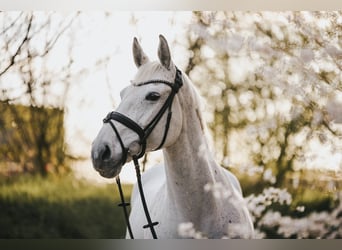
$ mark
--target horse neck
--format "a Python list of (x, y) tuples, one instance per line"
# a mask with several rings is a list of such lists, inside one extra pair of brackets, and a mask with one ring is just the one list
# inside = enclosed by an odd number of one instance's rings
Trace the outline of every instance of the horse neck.
[[(209, 149), (207, 140), (204, 133), (199, 116), (199, 110), (187, 103), (186, 98), (189, 98), (189, 95), (184, 95), (185, 98), (180, 97), (183, 108), (186, 107), (183, 111), (183, 125), (181, 133), (176, 142), (163, 150), (164, 154), (166, 177), (166, 182), (169, 199), (177, 212), (182, 213), (183, 216), (190, 221), (196, 221), (215, 206), (215, 200), (212, 194), (204, 191), (204, 186), (209, 183), (213, 183), (217, 180), (217, 176), (220, 172), (216, 163)], [(196, 206), (196, 211), (194, 211), (194, 204), (206, 204), (202, 207)]]

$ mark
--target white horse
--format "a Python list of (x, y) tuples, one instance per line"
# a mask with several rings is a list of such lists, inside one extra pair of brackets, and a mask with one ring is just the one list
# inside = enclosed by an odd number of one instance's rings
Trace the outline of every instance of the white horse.
[[(179, 234), (180, 225), (192, 225), (192, 230), (200, 232), (203, 237), (214, 238), (230, 237), (229, 232), (236, 228), (235, 237), (251, 238), (253, 234), (253, 225), (242, 195), (240, 184), (234, 175), (217, 164), (209, 148), (207, 139), (205, 135), (206, 127), (201, 114), (200, 98), (192, 83), (186, 75), (182, 74), (183, 85), (175, 96), (172, 105), (172, 116), (163, 147), (164, 165), (151, 168), (141, 175), (147, 203), (152, 220), (160, 222), (155, 228), (158, 238), (179, 238), (184, 235)], [(131, 85), (121, 91), (121, 102), (117, 110), (144, 128), (158, 112), (170, 94), (171, 88), (165, 84), (156, 82), (152, 84), (138, 84), (155, 79), (174, 83), (176, 68), (172, 60), (166, 39), (160, 35), (158, 52), (159, 62), (151, 62), (145, 54), (135, 38), (133, 44), (133, 55), (138, 71)], [(124, 160), (128, 162), (141, 151), (141, 145), (138, 134), (126, 126), (116, 121), (112, 121), (115, 125), (120, 138), (115, 134), (109, 123), (104, 124), (92, 145), (92, 157), (94, 168), (103, 176), (109, 178), (117, 176), (122, 168), (123, 146), (127, 149), (127, 156)], [(150, 230), (142, 228), (146, 223), (146, 219), (136, 184), (132, 191), (130, 221), (135, 238), (152, 238)], [(166, 111), (147, 139), (146, 152), (151, 151), (158, 147), (163, 138), (167, 116)]]

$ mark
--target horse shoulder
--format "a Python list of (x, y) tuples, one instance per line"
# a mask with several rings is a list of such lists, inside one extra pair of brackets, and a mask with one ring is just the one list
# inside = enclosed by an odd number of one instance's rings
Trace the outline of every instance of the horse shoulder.
[(235, 175), (231, 172), (228, 170), (224, 168), (221, 168), (224, 174), (228, 179), (229, 181), (232, 185), (239, 193), (240, 194), (242, 195), (242, 189), (239, 181)]

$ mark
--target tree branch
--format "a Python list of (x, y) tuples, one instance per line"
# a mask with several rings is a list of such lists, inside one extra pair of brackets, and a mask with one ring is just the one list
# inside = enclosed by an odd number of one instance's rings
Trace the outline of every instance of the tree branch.
[(33, 17), (33, 15), (30, 16), (29, 22), (27, 27), (25, 36), (15, 52), (12, 56), (8, 65), (1, 71), (0, 72), (0, 77), (8, 71), (15, 63), (15, 58), (19, 55), (21, 50), (24, 45), (29, 39), (29, 31), (30, 33)]
[(14, 27), (15, 24), (20, 18), (23, 14), (23, 12), (21, 12), (16, 18), (13, 22), (6, 27), (0, 32), (0, 36), (1, 36), (7, 32), (7, 31), (13, 27)]

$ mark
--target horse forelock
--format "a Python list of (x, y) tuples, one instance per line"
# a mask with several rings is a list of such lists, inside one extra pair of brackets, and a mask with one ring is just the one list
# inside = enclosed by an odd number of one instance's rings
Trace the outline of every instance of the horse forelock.
[(135, 76), (134, 80), (130, 82), (134, 85), (140, 84), (139, 83), (151, 80), (159, 80), (157, 79), (166, 80), (171, 82), (173, 81), (172, 76), (172, 74), (170, 74), (169, 70), (165, 69), (161, 64), (155, 61), (156, 62), (149, 62), (141, 66)]

